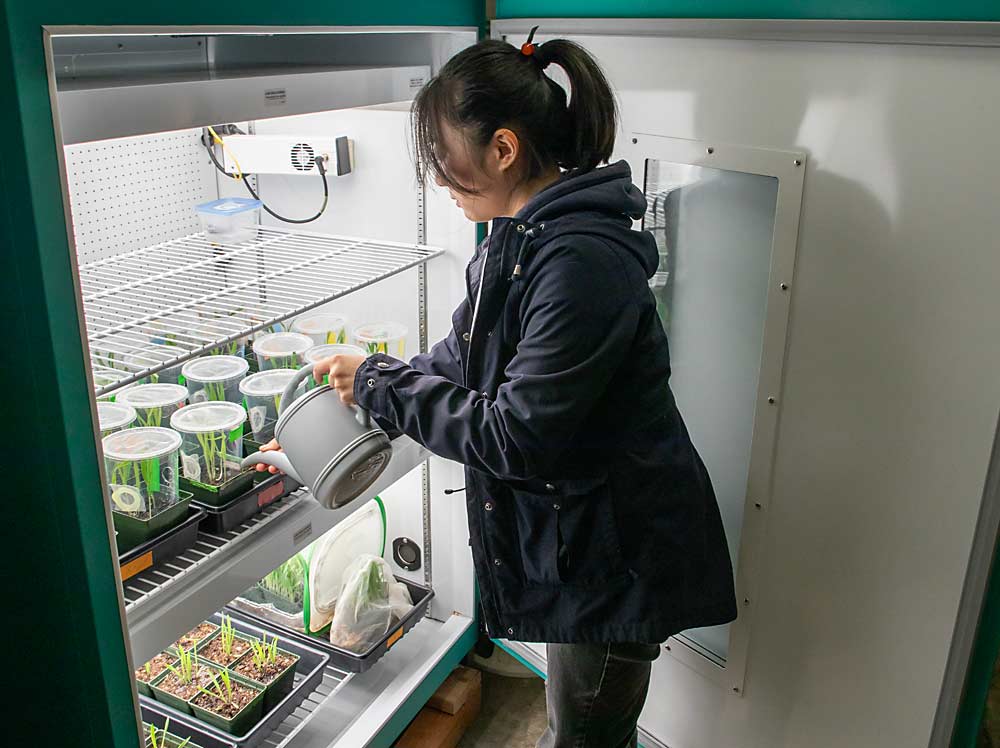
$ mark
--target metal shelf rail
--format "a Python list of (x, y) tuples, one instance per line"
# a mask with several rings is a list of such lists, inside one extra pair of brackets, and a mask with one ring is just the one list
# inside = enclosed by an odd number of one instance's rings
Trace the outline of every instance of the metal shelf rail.
[[(388, 277), (424, 264), (444, 251), (427, 246), (312, 233), (257, 226), (252, 240), (238, 243), (219, 243), (208, 234), (200, 233), (82, 265), (79, 271), (96, 394), (100, 396), (201, 354), (221, 351), (252, 333)], [(149, 351), (153, 344), (161, 344), (156, 351)]]

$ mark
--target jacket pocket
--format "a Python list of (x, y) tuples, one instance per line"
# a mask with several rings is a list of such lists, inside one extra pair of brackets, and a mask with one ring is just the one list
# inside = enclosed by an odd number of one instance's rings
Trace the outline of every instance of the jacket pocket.
[(522, 561), (526, 583), (543, 585), (603, 583), (626, 570), (611, 498), (606, 479), (595, 478), (552, 482), (553, 490), (540, 493), (514, 490), (516, 516)]

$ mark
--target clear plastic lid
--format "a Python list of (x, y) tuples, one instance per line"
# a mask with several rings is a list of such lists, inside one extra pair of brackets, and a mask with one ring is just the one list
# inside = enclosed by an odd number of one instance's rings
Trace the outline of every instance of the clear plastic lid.
[(308, 335), (292, 332), (278, 332), (263, 336), (255, 340), (253, 344), (254, 353), (264, 356), (284, 356), (303, 353), (316, 344)]
[(347, 317), (330, 312), (317, 312), (304, 315), (294, 320), (291, 326), (291, 331), (308, 334), (319, 334), (344, 328), (347, 322)]
[(267, 396), (280, 395), (289, 381), (297, 374), (296, 370), (290, 369), (275, 369), (252, 374), (240, 382), (239, 389), (242, 394), (250, 396)]
[(190, 405), (175, 412), (170, 419), (170, 427), (177, 431), (187, 433), (230, 432), (245, 421), (246, 413), (240, 405), (223, 401), (217, 402), (213, 401)]
[(116, 398), (116, 402), (121, 402), (136, 408), (147, 408), (164, 407), (183, 403), (188, 397), (187, 388), (181, 385), (165, 383), (156, 383), (152, 384), (143, 384), (121, 391)]
[(130, 424), (136, 419), (137, 414), (134, 408), (126, 404), (102, 401), (97, 402), (97, 411), (99, 422), (99, 427), (102, 432), (108, 430), (121, 428)]
[(242, 375), (246, 373), (249, 367), (249, 363), (241, 357), (229, 355), (213, 355), (194, 359), (186, 363), (182, 369), (182, 374), (185, 378), (198, 382), (212, 382), (229, 380)]
[(113, 433), (103, 438), (102, 443), (105, 456), (117, 460), (125, 460), (132, 461), (148, 459), (168, 454), (180, 448), (182, 441), (180, 434), (168, 428), (156, 427), (138, 427)]
[(257, 209), (262, 205), (261, 201), (249, 198), (224, 198), (197, 205), (196, 212), (212, 215), (219, 215), (224, 216), (233, 215)]
[(376, 322), (362, 325), (354, 329), (353, 335), (358, 340), (365, 343), (377, 343), (395, 340), (405, 337), (408, 331), (407, 327), (399, 322)]
[(307, 363), (314, 364), (326, 358), (336, 355), (344, 355), (367, 356), (364, 350), (356, 346), (348, 344), (325, 344), (316, 346), (310, 349), (304, 354), (304, 358)]

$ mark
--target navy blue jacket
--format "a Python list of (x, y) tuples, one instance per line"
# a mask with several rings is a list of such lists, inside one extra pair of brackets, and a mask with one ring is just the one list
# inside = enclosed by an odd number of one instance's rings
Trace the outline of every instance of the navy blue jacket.
[(648, 283), (659, 259), (652, 235), (632, 229), (632, 219), (641, 216), (646, 205), (625, 161), (592, 171), (568, 174), (535, 196), (515, 218), (498, 218), (466, 270), (470, 295), (455, 312), (450, 336), (408, 364), (383, 355), (371, 356), (359, 370), (354, 387), (357, 402), (438, 455), (465, 464), (470, 538), (487, 629), (491, 635), (538, 642), (659, 642), (684, 629), (730, 622), (736, 615), (732, 570), (720, 514), (707, 470), (692, 444), (667, 382), (670, 374), (668, 346)]

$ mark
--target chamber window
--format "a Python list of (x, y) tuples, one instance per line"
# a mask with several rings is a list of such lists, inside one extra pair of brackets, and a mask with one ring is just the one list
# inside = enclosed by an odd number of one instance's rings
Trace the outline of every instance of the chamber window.
[[(645, 188), (648, 207), (642, 225), (655, 236), (660, 258), (658, 270), (650, 281), (661, 320), (669, 337), (672, 371), (670, 383), (693, 440), (709, 470), (721, 511), (735, 568), (740, 543), (759, 378), (779, 179), (769, 176), (650, 159), (645, 161)], [(723, 665), (729, 650), (729, 626), (690, 630), (683, 635)]]

